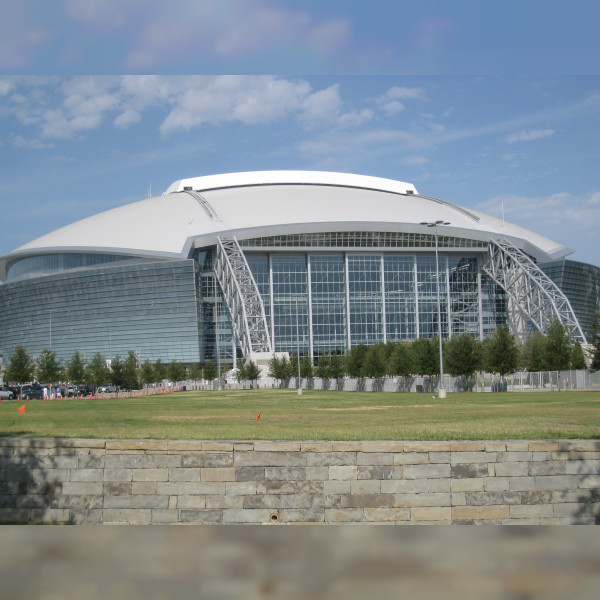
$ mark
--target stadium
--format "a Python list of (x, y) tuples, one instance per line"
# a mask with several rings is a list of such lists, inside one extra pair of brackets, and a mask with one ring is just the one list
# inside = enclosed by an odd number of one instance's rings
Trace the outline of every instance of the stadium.
[(558, 317), (574, 338), (584, 343), (600, 300), (600, 268), (565, 259), (571, 251), (558, 243), (502, 220), (419, 193), (411, 183), (353, 174), (300, 171), (268, 171), (212, 175), (176, 181), (162, 194), (89, 217), (38, 238), (0, 258), (0, 353), (6, 361), (19, 343), (35, 356), (47, 347), (65, 361), (77, 349), (88, 357), (99, 351), (106, 359), (135, 350), (140, 360), (193, 363), (217, 359), (228, 362), (285, 352), (316, 357), (323, 353), (344, 352), (357, 345), (436, 336), (441, 328), (443, 339), (465, 332), (482, 339), (504, 323), (522, 340), (534, 329), (544, 331), (553, 317)]

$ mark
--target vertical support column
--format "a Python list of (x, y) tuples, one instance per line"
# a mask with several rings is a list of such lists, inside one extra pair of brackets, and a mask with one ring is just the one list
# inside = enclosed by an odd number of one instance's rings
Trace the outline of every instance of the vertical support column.
[(386, 307), (385, 282), (384, 255), (382, 254), (380, 255), (381, 295), (382, 317), (383, 339), (384, 345), (387, 341), (387, 330)]
[(449, 266), (448, 256), (445, 257), (446, 267), (444, 271), (445, 275), (447, 294), (446, 292), (447, 304), (447, 339), (449, 340), (451, 336), (452, 313), (451, 312), (450, 289)]
[(312, 288), (311, 265), (311, 255), (307, 253), (307, 291), (308, 313), (308, 322), (309, 344), (309, 354), (311, 365), (315, 364), (314, 363), (313, 358), (313, 329), (312, 306)]
[(269, 272), (269, 293), (270, 299), (271, 329), (271, 336), (273, 351), (276, 352), (275, 327), (274, 329), (275, 315), (274, 297), (273, 286), (273, 276), (272, 259), (272, 255), (271, 253), (268, 254)]
[(482, 276), (480, 268), (480, 259), (478, 256), (477, 260), (477, 264), (478, 272), (477, 277), (478, 295), (479, 329), (480, 341), (483, 341), (484, 337), (483, 330), (483, 311), (482, 288)]
[(414, 255), (414, 295), (415, 315), (416, 335), (416, 339), (420, 339), (420, 331), (419, 308), (419, 297), (418, 274), (418, 264), (417, 257), (418, 256)]
[(346, 306), (346, 312), (347, 334), (347, 350), (350, 351), (351, 349), (351, 325), (350, 304), (349, 281), (349, 273), (348, 254), (344, 252), (345, 274), (345, 284)]

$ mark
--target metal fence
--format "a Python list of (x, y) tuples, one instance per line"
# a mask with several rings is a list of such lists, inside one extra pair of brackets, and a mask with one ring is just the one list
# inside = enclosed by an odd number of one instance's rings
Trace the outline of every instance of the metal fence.
[[(560, 390), (600, 390), (600, 371), (592, 373), (586, 370), (566, 370), (568, 371), (519, 372), (503, 377), (494, 374), (480, 373), (468, 380), (463, 377), (444, 376), (444, 386), (448, 392), (474, 391), (478, 392), (549, 391), (558, 391), (560, 385)], [(403, 377), (368, 378), (302, 378), (301, 385), (303, 390), (359, 391), (370, 392), (410, 392), (435, 394), (438, 390), (438, 377)], [(253, 382), (245, 381), (240, 383), (212, 382), (187, 382), (187, 389), (215, 390), (220, 389), (233, 390), (259, 388), (264, 389), (275, 388), (298, 389), (297, 378), (292, 377), (288, 380), (279, 381), (272, 378), (263, 378)]]

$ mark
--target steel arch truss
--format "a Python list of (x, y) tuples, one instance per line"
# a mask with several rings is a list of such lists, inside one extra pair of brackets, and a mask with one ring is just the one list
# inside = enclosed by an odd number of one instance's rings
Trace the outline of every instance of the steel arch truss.
[(504, 290), (542, 333), (546, 332), (553, 317), (557, 317), (565, 327), (569, 335), (583, 344), (587, 343), (586, 339), (568, 299), (560, 289), (526, 254), (505, 239), (491, 239), (489, 246), (489, 260), (483, 267), (484, 271)]
[(234, 329), (240, 343), (244, 358), (250, 357), (250, 353), (263, 352), (273, 353), (273, 348), (270, 339), (264, 307), (258, 288), (244, 255), (235, 237), (218, 237), (217, 249), (214, 270), (232, 318)]

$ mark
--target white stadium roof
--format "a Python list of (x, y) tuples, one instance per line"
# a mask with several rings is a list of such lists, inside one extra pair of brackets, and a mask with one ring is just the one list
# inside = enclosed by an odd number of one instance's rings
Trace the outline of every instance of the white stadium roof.
[(67, 252), (94, 252), (128, 254), (134, 256), (165, 258), (188, 258), (192, 249), (215, 244), (218, 235), (236, 235), (239, 239), (313, 231), (400, 231), (425, 233), (422, 221), (444, 220), (452, 223), (443, 229), (445, 235), (487, 241), (491, 238), (504, 237), (540, 261), (555, 259), (568, 254), (570, 250), (555, 242), (525, 229), (478, 212), (419, 194), (412, 184), (380, 178), (349, 174), (307, 171), (266, 171), (215, 175), (175, 181), (163, 195), (146, 199), (94, 215), (40, 237), (0, 258), (0, 279), (5, 279), (7, 265), (17, 258), (48, 253)]

